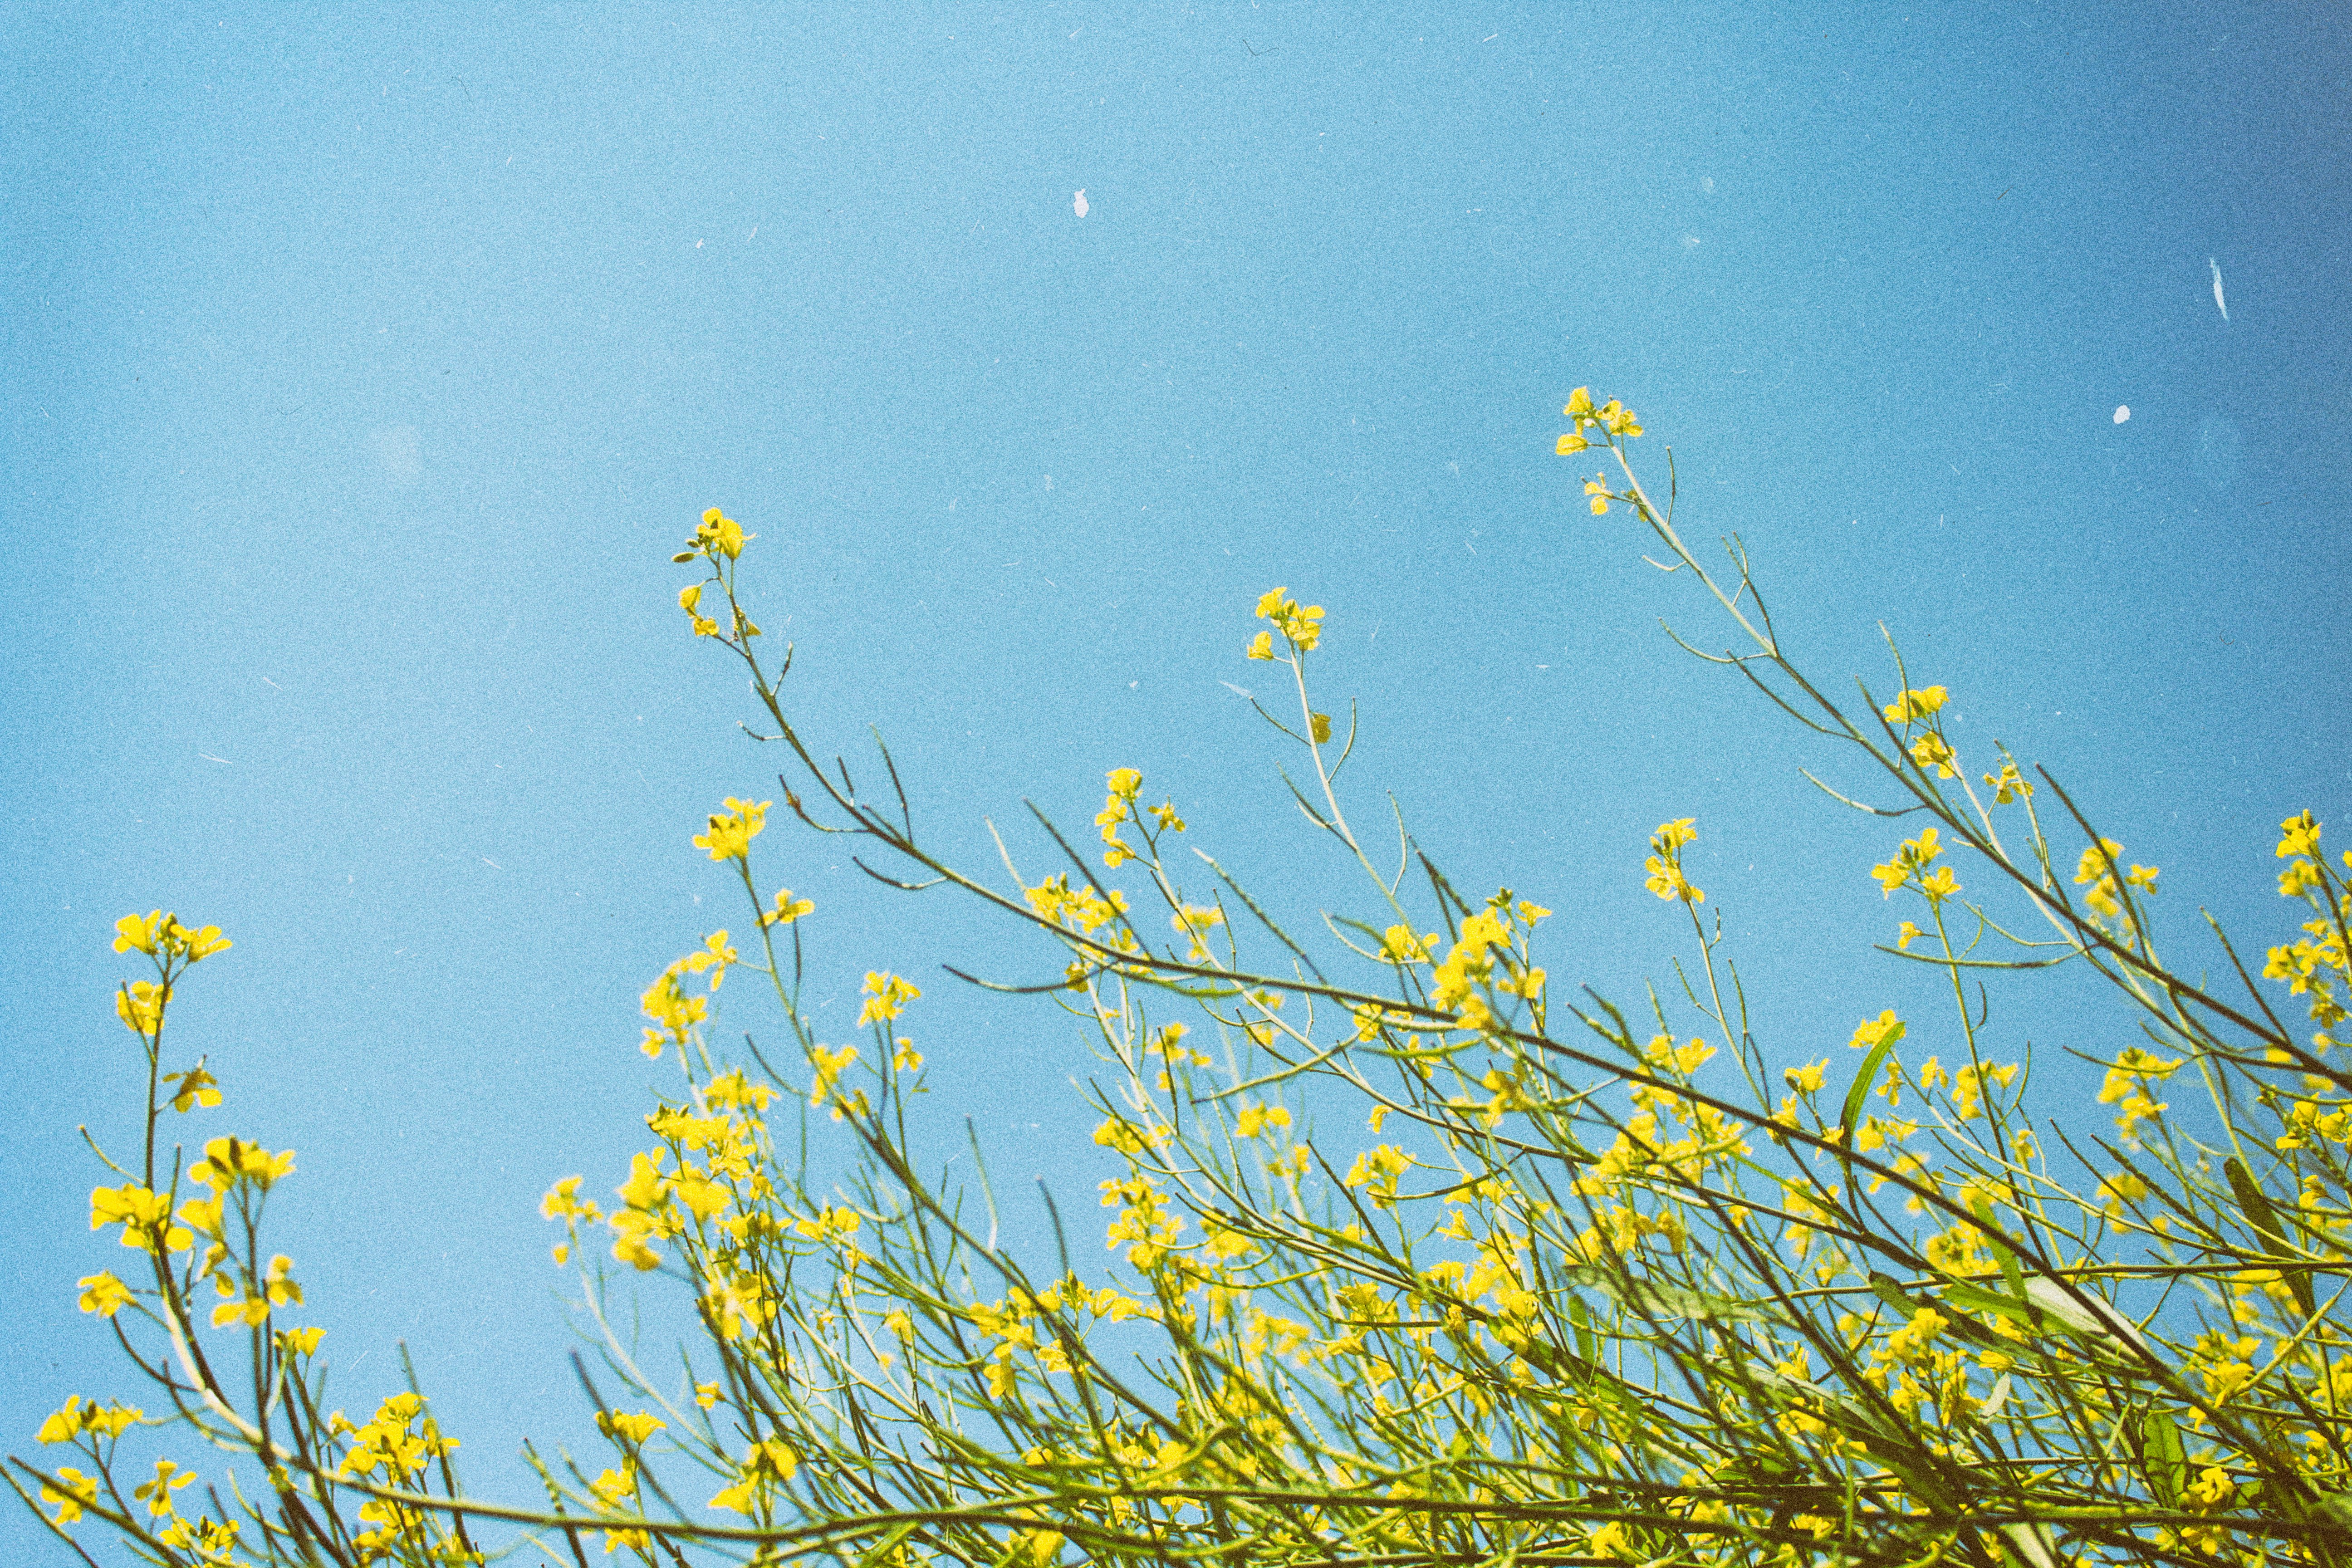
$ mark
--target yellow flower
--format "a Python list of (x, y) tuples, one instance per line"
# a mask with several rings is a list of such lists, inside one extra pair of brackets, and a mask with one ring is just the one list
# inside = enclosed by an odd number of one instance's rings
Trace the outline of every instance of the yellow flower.
[(1646, 888), (1662, 900), (1681, 900), (1692, 905), (1705, 901), (1705, 893), (1688, 882), (1679, 864), (1680, 849), (1696, 838), (1695, 818), (1683, 818), (1663, 824), (1654, 831), (1651, 843), (1654, 853), (1645, 860)]
[(1556, 444), (1556, 455), (1573, 455), (1584, 451), (1591, 445), (1581, 435), (1570, 433), (1559, 436)]
[(680, 590), (677, 600), (681, 609), (691, 615), (697, 615), (703, 586), (698, 584), (689, 585)]
[(1602, 476), (1584, 482), (1584, 491), (1589, 499), (1591, 510), (1597, 516), (1607, 513), (1612, 494)]
[(1328, 714), (1313, 712), (1310, 716), (1310, 731), (1314, 742), (1318, 744), (1327, 742), (1331, 737), (1331, 720)]
[(1256, 1138), (1264, 1130), (1288, 1127), (1292, 1119), (1286, 1109), (1278, 1105), (1265, 1107), (1253, 1106), (1244, 1107), (1237, 1116), (1236, 1135), (1245, 1138)]
[(114, 1222), (123, 1225), (122, 1246), (152, 1251), (159, 1244), (173, 1251), (185, 1250), (194, 1244), (190, 1231), (169, 1224), (169, 1198), (133, 1183), (116, 1188), (95, 1188), (91, 1194), (91, 1229), (96, 1230)]
[(1983, 782), (1995, 790), (1995, 805), (2005, 805), (2032, 795), (2033, 785), (2022, 778), (2014, 762), (2005, 762), (1998, 774), (1989, 773), (1983, 775)]
[(264, 1287), (268, 1301), (273, 1306), (299, 1305), (303, 1300), (301, 1288), (291, 1277), (292, 1261), (289, 1257), (281, 1254), (274, 1256), (265, 1277)]
[[(2284, 858), (2297, 856), (2316, 857), (2324, 826), (2306, 809), (2298, 816), (2281, 822), (2282, 838), (2275, 850), (2276, 858)], [(117, 951), (121, 951), (121, 943), (118, 942)]]
[(1906, 689), (1899, 693), (1896, 701), (1883, 710), (1885, 719), (1890, 724), (1907, 725), (1940, 710), (1948, 700), (1947, 688), (1934, 686), (1921, 689)]
[(820, 1044), (813, 1047), (810, 1055), (816, 1072), (810, 1100), (812, 1106), (822, 1105), (832, 1093), (840, 1077), (858, 1058), (858, 1048), (853, 1045), (829, 1048)]
[(152, 954), (171, 916), (159, 910), (143, 918), (134, 914), (123, 917), (116, 922), (117, 934), (112, 950), (119, 953), (133, 950)]
[(608, 1436), (618, 1438), (633, 1445), (641, 1445), (656, 1431), (666, 1429), (667, 1424), (649, 1413), (627, 1415), (616, 1409), (597, 1413), (595, 1419), (599, 1430)]
[(630, 1178), (614, 1191), (632, 1210), (646, 1211), (660, 1205), (673, 1184), (659, 1168), (668, 1153), (665, 1148), (649, 1154), (641, 1152), (633, 1153)]
[(696, 533), (697, 542), (706, 550), (714, 550), (730, 559), (738, 558), (745, 542), (757, 536), (746, 534), (734, 520), (725, 517), (719, 508), (708, 509)]
[(1906, 1026), (1891, 1009), (1883, 1011), (1876, 1020), (1865, 1020), (1858, 1026), (1850, 1042), (1852, 1048), (1873, 1048), (1884, 1040), (1890, 1042), (1899, 1041), (1905, 1037)]
[(170, 999), (170, 989), (157, 983), (140, 981), (117, 990), (115, 997), (118, 1015), (128, 1030), (142, 1036), (153, 1036), (160, 1027), (164, 1008)]
[(726, 812), (709, 816), (708, 833), (693, 837), (694, 847), (706, 849), (713, 860), (748, 858), (749, 842), (764, 829), (764, 816), (772, 801), (753, 803), (730, 796), (725, 802)]
[(129, 1287), (107, 1270), (77, 1280), (81, 1291), (78, 1302), (80, 1311), (110, 1318), (122, 1307), (132, 1303), (133, 1296)]
[(1890, 896), (1942, 854), (1937, 828), (1929, 827), (1923, 830), (1917, 838), (1903, 842), (1896, 855), (1889, 862), (1873, 867), (1872, 875), (1881, 882), (1884, 895)]
[(76, 1468), (66, 1467), (58, 1471), (58, 1479), (67, 1489), (61, 1492), (47, 1485), (42, 1486), (41, 1499), (44, 1503), (57, 1506), (58, 1510), (54, 1522), (61, 1526), (75, 1522), (81, 1517), (85, 1505), (96, 1505), (98, 1478), (84, 1475)]
[[(1257, 617), (1273, 621), (1277, 630), (1300, 652), (1311, 651), (1318, 647), (1324, 611), (1320, 605), (1301, 606), (1287, 596), (1287, 588), (1276, 587), (1260, 597), (1255, 611)], [(1252, 658), (1272, 658), (1270, 634), (1261, 633), (1250, 647)]]
[(1388, 928), (1383, 936), (1381, 955), (1391, 963), (1405, 963), (1429, 961), (1440, 939), (1435, 931), (1416, 938), (1408, 925), (1397, 924)]
[(196, 1478), (193, 1471), (183, 1471), (175, 1461), (166, 1458), (155, 1460), (156, 1473), (152, 1480), (141, 1484), (134, 1489), (134, 1498), (146, 1501), (151, 1517), (161, 1518), (175, 1512), (175, 1504), (171, 1494), (194, 1481)]
[(706, 937), (706, 949), (688, 954), (682, 962), (688, 973), (698, 974), (709, 970), (709, 990), (714, 993), (720, 987), (728, 966), (739, 961), (737, 952), (728, 942), (729, 932), (723, 929)]
[(803, 898), (795, 900), (789, 889), (780, 889), (774, 897), (772, 910), (761, 916), (762, 927), (789, 924), (814, 911), (814, 906), (813, 900)]
[(920, 990), (903, 978), (882, 972), (869, 972), (861, 989), (867, 999), (863, 1005), (857, 1022), (861, 1026), (879, 1021), (895, 1020), (899, 1016), (907, 1002), (920, 996)]
[(1910, 754), (1916, 764), (1924, 771), (1931, 767), (1936, 770), (1939, 777), (1953, 778), (1958, 776), (1956, 754), (1944, 737), (1931, 731), (1918, 736), (1910, 748)]
[(1784, 1070), (1784, 1079), (1791, 1089), (1807, 1093), (1819, 1091), (1824, 1085), (1829, 1058), (1822, 1058), (1820, 1062), (1802, 1067), (1793, 1067)]
[(1645, 861), (1645, 887), (1662, 900), (1681, 899), (1692, 903), (1704, 901), (1705, 894), (1687, 881), (1678, 867), (1670, 865), (1656, 857), (1650, 857)]
[(274, 1154), (256, 1143), (232, 1137), (209, 1139), (205, 1145), (205, 1158), (189, 1168), (189, 1179), (224, 1193), (239, 1182), (247, 1183), (265, 1191), (294, 1170), (295, 1151)]
[(200, 1065), (184, 1072), (163, 1075), (163, 1083), (178, 1086), (173, 1094), (171, 1101), (175, 1111), (186, 1112), (195, 1106), (216, 1107), (222, 1102), (217, 1085), (218, 1081)]

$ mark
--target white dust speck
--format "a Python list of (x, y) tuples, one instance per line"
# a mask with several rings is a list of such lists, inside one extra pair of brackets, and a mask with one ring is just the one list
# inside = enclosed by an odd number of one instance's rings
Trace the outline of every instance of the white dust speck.
[(226, 759), (220, 758), (212, 754), (200, 752), (199, 756), (204, 760), (225, 765), (234, 765)]
[(1710, 176), (1705, 176), (1702, 181), (1702, 186), (1705, 193), (1710, 195), (1714, 194), (1716, 187), (1714, 179)]
[(1053, 483), (1050, 474), (1044, 476), (1044, 487), (1045, 490), (1050, 491), (1053, 489)]
[(2216, 260), (2209, 256), (2209, 267), (2211, 271), (2214, 296), (2217, 305), (2226, 322), (2229, 319), (2223, 288), (2223, 281)]
[(2131, 416), (2131, 411), (2127, 405), (2118, 405), (2115, 411), (2113, 418), (2115, 424), (2119, 425), (2127, 422)]
[(378, 430), (371, 437), (371, 445), (381, 472), (393, 485), (404, 487), (413, 484), (421, 477), (421, 452), (418, 433), (414, 426), (402, 425)]
[(1085, 191), (1082, 187), (1075, 193), (1074, 212), (1078, 218), (1087, 216), (1090, 209)]
[(1249, 700), (1253, 697), (1250, 691), (1233, 683), (1228, 681), (1220, 680), (1220, 684), (1244, 700)]
[(1702, 244), (1701, 237), (1694, 234), (1687, 234), (1683, 237), (1681, 242), (1685, 248), (1695, 248)]

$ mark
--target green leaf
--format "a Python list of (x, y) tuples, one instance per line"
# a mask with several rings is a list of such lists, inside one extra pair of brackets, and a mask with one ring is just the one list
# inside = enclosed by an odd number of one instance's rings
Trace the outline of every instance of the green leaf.
[(2178, 1508), (2188, 1483), (2187, 1464), (2178, 1426), (2169, 1413), (2158, 1407), (2151, 1407), (2143, 1415), (2140, 1424), (2143, 1455), (2143, 1469), (2154, 1498), (2168, 1509)]
[[(2242, 1161), (2233, 1155), (2224, 1162), (2224, 1171), (2245, 1219), (2264, 1240), (2272, 1255), (2284, 1260), (2292, 1258), (2284, 1230), (2270, 1202)], [(2307, 1269), (2291, 1268), (2282, 1271), (2306, 1321), (2315, 1313), (2315, 1293)]]
[(1984, 1239), (1994, 1253), (2000, 1266), (2004, 1279), (2013, 1296), (2021, 1300), (2027, 1297), (2021, 1268), (2014, 1250), (1999, 1237), (1990, 1199), (1980, 1193), (1972, 1195), (1971, 1210), (1985, 1232)]
[(1845, 1146), (1850, 1150), (1853, 1131), (1858, 1123), (1860, 1113), (1879, 1068), (1904, 1032), (1900, 1026), (1890, 1028), (1871, 1049), (1848, 1091), (1841, 1114), (1841, 1124), (1845, 1135)]
[(2266, 1196), (2253, 1180), (2242, 1161), (2232, 1155), (2224, 1162), (2224, 1171), (2244, 1216), (2257, 1232), (2276, 1249), (2284, 1245), (2274, 1212)]

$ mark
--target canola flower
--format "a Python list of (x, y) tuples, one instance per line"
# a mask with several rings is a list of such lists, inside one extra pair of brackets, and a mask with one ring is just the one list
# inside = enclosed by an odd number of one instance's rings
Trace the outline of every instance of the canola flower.
[[(1162, 853), (1189, 826), (1135, 767), (1111, 769), (1097, 825), (1115, 887), (1006, 865), (1010, 889), (952, 865), (814, 753), (788, 719), (736, 576), (753, 536), (713, 508), (677, 557), (707, 574), (679, 596), (690, 633), (745, 662), (772, 735), (795, 763), (786, 807), (1024, 927), (1050, 956), (1032, 984), (1094, 1037), (1099, 1247), (1056, 1200), (1050, 1249), (1014, 1246), (977, 1138), (963, 1187), (927, 1175), (928, 1058), (975, 1047), (928, 1033), (925, 990), (876, 954), (861, 959), (860, 1046), (819, 1038), (803, 973), (882, 935), (829, 930), (809, 900), (760, 881), (749, 854), (773, 803), (730, 796), (692, 846), (748, 900), (742, 921), (696, 934), (641, 996), (641, 1046), (668, 1078), (625, 1162), (553, 1180), (540, 1205), (599, 1334), (632, 1289), (667, 1294), (694, 1327), (677, 1368), (651, 1366), (610, 1334), (593, 1422), (602, 1459), (530, 1450), (546, 1503), (472, 1499), (422, 1388), (383, 1394), (364, 1421), (328, 1407), (320, 1310), (264, 1234), (294, 1153), (225, 1134), (177, 1160), (155, 1131), (227, 1103), (213, 1068), (163, 1055), (189, 969), (229, 944), (159, 910), (120, 922), (115, 949), (152, 967), (114, 993), (148, 1084), (145, 1149), (91, 1194), (91, 1228), (118, 1232), (122, 1261), (73, 1282), (79, 1309), (121, 1332), (169, 1415), (70, 1395), (34, 1436), (74, 1462), (15, 1460), (18, 1494), (58, 1531), (110, 1530), (159, 1563), (485, 1563), (509, 1531), (557, 1555), (672, 1563), (831, 1556), (873, 1564), (1211, 1562), (1293, 1563), (1618, 1562), (1715, 1565), (2327, 1562), (2351, 1548), (2352, 1349), (2330, 1280), (2352, 1270), (2352, 1082), (2330, 1064), (2345, 1007), (2351, 895), (2311, 812), (2286, 819), (2272, 861), (2300, 923), (2238, 996), (2165, 962), (2150, 915), (2158, 879), (2007, 755), (1963, 766), (1966, 734), (1942, 686), (1848, 714), (1796, 678), (1736, 553), (1727, 586), (1690, 554), (1625, 458), (1640, 422), (1580, 387), (1559, 450), (1614, 457), (1621, 478), (1584, 481), (1595, 512), (1625, 507), (1756, 642), (1753, 668), (1927, 820), (1853, 879), (1910, 910), (1884, 961), (1941, 967), (1954, 994), (1948, 1017), (1848, 1002), (1830, 1041), (1749, 1016), (1723, 923), (1700, 919), (1707, 854), (1740, 830), (1675, 817), (1651, 834), (1639, 886), (1688, 913), (1685, 953), (1643, 1017), (1552, 980), (1551, 910), (1507, 889), (1465, 895), (1398, 829), (1398, 860), (1377, 868), (1334, 781), (1330, 720), (1307, 682), (1326, 616), (1277, 587), (1257, 602), (1246, 657), (1288, 663), (1298, 689), (1299, 805), (1340, 855), (1323, 935), (1301, 936), (1218, 860)], [(2112, 982), (2147, 1038), (2100, 1057), (2116, 1137), (2071, 1148), (2035, 1116), (2017, 1031), (1977, 1005), (1979, 967), (2045, 964), (2053, 952)], [(251, 1489), (198, 1487), (190, 1459), (218, 1450), (250, 1458)], [(2174, 1121), (2173, 1099), (2202, 1091), (2221, 1136)], [(753, 1006), (769, 1046), (730, 1059)], [(2313, 1034), (2273, 1019), (2280, 998), (2302, 1004)]]

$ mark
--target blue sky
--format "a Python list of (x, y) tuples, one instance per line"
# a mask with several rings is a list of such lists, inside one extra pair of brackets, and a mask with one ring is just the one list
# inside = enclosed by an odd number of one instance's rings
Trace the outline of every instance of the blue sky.
[[(225, 927), (238, 945), (182, 994), (180, 1047), (209, 1053), (230, 1098), (193, 1135), (236, 1131), (300, 1152), (278, 1212), (353, 1406), (389, 1393), (404, 1339), (482, 1492), (519, 1495), (522, 1436), (579, 1439), (539, 1194), (559, 1175), (618, 1180), (647, 1099), (634, 1003), (661, 965), (741, 912), (688, 837), (725, 794), (774, 795), (739, 679), (682, 631), (669, 552), (710, 504), (758, 532), (745, 574), (771, 635), (796, 642), (795, 712), (827, 746), (882, 727), (939, 841), (978, 866), (1028, 798), (1082, 830), (1114, 765), (1175, 794), (1202, 845), (1301, 910), (1345, 877), (1283, 800), (1271, 740), (1235, 697), (1255, 596), (1277, 583), (1329, 607), (1323, 689), (1363, 704), (1357, 810), (1383, 816), (1382, 789), (1463, 886), (1510, 885), (1552, 907), (1550, 971), (1634, 1002), (1680, 934), (1638, 879), (1650, 827), (1696, 815), (1693, 864), (1749, 974), (1768, 1053), (1800, 1060), (1918, 984), (1866, 950), (1893, 922), (1866, 871), (1893, 838), (1803, 784), (1825, 754), (1657, 630), (1661, 614), (1719, 645), (1724, 633), (1619, 519), (1591, 518), (1552, 443), (1570, 387), (1624, 397), (1679, 461), (1688, 534), (1742, 533), (1791, 645), (1817, 677), (1892, 687), (1876, 624), (1954, 696), (1955, 735), (2047, 763), (2166, 883), (2162, 907), (2189, 952), (2200, 904), (2265, 941), (2276, 820), (2352, 798), (2334, 693), (2347, 648), (2352, 43), (2336, 6), (1331, 6), (1263, 5), (856, 8), (5, 6), (0, 430), (8, 474), (1, 994), (16, 1039), (0, 1422), (16, 1450), (67, 1393), (133, 1394), (69, 1285), (118, 1250), (84, 1226), (94, 1166), (74, 1130), (120, 1141), (137, 1106), (130, 1042), (111, 1017), (113, 919), (160, 905)], [(951, 958), (1027, 978), (1052, 956), (944, 901), (884, 896), (822, 843), (772, 829), (762, 870), (817, 900), (812, 955), (843, 1024), (867, 967), (914, 974), (941, 1118), (1045, 1170), (1084, 1142), (1084, 1044), (1051, 1011), (975, 999), (939, 973)], [(2127, 1022), (2059, 979), (2004, 993), (2001, 1016), (2037, 1045), (2055, 1104), (2086, 1082), (2058, 1053), (2127, 1043)], [(22, 1520), (0, 1515), (10, 1561), (63, 1562)]]

